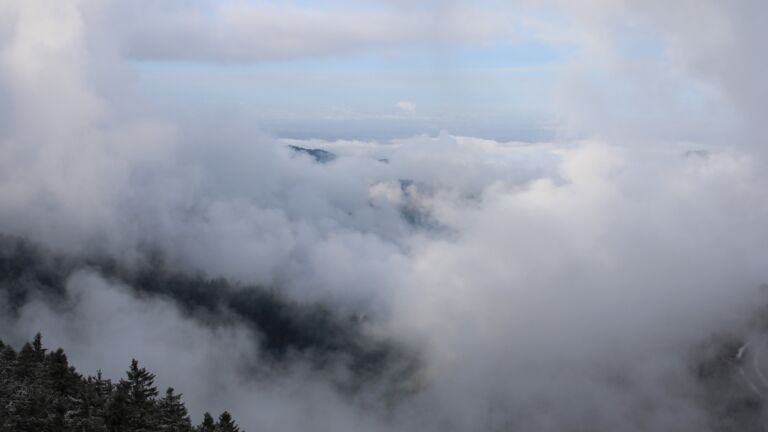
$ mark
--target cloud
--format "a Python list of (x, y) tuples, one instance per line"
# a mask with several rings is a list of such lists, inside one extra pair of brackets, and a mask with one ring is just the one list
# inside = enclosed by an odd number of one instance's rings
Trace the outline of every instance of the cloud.
[[(699, 43), (690, 30), (676, 26), (687, 15), (673, 8), (667, 16), (656, 4), (585, 2), (549, 13), (574, 19), (570, 26), (541, 26), (538, 37), (554, 40), (568, 35), (582, 48), (561, 87), (565, 123), (596, 138), (527, 144), (439, 134), (383, 142), (277, 140), (236, 119), (195, 118), (193, 124), (173, 124), (152, 118), (133, 98), (129, 61), (121, 57), (221, 61), (252, 61), (357, 52), (375, 48), (443, 41), (483, 40), (496, 34), (495, 18), (485, 31), (474, 20), (450, 13), (435, 26), (457, 32), (443, 33), (421, 23), (424, 15), (399, 16), (360, 11), (352, 13), (249, 3), (206, 4), (198, 10), (182, 4), (71, 2), (52, 8), (45, 1), (22, 0), (0, 4), (0, 95), (0, 206), (0, 231), (32, 239), (60, 253), (108, 258), (131, 269), (158, 255), (174, 271), (267, 286), (302, 304), (321, 300), (339, 310), (365, 311), (371, 332), (421, 347), (425, 361), (419, 380), (408, 400), (372, 401), (373, 388), (352, 403), (324, 379), (299, 369), (274, 380), (242, 380), (241, 367), (258, 358), (251, 332), (237, 320), (222, 328), (180, 313), (172, 299), (141, 298), (131, 286), (84, 269), (67, 281), (68, 310), (34, 298), (20, 307), (20, 320), (7, 316), (0, 335), (18, 340), (43, 329), (54, 345), (64, 345), (76, 364), (87, 370), (122, 371), (133, 352), (184, 393), (193, 409), (232, 409), (246, 429), (441, 430), (718, 430), (707, 392), (695, 372), (697, 348), (721, 332), (745, 341), (750, 331), (749, 317), (764, 300), (756, 288), (766, 280), (768, 184), (759, 142), (761, 105), (746, 93), (763, 63), (752, 56), (762, 5), (733, 6), (712, 2), (685, 11), (706, 18), (719, 37)], [(667, 91), (678, 83), (715, 86), (714, 101), (726, 94), (743, 129), (726, 122), (720, 135), (703, 139), (709, 150), (707, 158), (684, 157), (687, 151), (700, 151), (702, 143), (672, 139), (708, 118), (710, 111), (678, 118)], [(635, 64), (607, 35), (626, 35), (626, 28), (616, 29), (625, 13), (647, 18), (673, 50)], [(286, 144), (329, 150), (338, 157), (326, 165), (295, 156)], [(201, 377), (203, 385), (184, 387), (190, 376)], [(722, 69), (715, 60), (721, 53), (728, 61)], [(670, 96), (680, 103), (689, 93)]]
[(245, 2), (241, 1), (205, 2), (192, 7), (187, 3), (175, 1), (159, 5), (152, 2), (113, 3), (113, 14), (118, 17), (117, 29), (124, 53), (131, 58), (157, 60), (182, 60), (212, 62), (251, 62), (355, 54), (371, 51), (416, 45), (476, 44), (502, 37), (507, 33), (505, 24), (488, 10), (460, 5), (437, 12), (432, 8), (404, 11), (387, 3), (375, 7), (341, 8), (325, 5), (284, 5), (274, 2)]
[(363, 425), (369, 430), (379, 430), (378, 420), (373, 417), (363, 417), (336, 392), (307, 368), (286, 368), (272, 380), (257, 378), (258, 374), (269, 375), (265, 367), (252, 364), (258, 354), (257, 335), (236, 321), (212, 327), (183, 314), (171, 300), (140, 298), (128, 287), (109, 281), (90, 271), (74, 273), (67, 283), (68, 300), (65, 309), (42, 300), (29, 302), (20, 310), (17, 319), (9, 321), (4, 314), (4, 341), (24, 341), (30, 333), (43, 332), (47, 347), (65, 346), (70, 361), (83, 373), (94, 375), (100, 370), (106, 378), (116, 381), (123, 378), (131, 358), (140, 359), (144, 366), (158, 375), (157, 384), (161, 389), (170, 386), (182, 392), (194, 422), (200, 422), (204, 411), (217, 412), (228, 410), (235, 415), (239, 423), (253, 430), (259, 428), (278, 428), (284, 430), (300, 430), (311, 426), (331, 429), (352, 430)]
[[(648, 142), (694, 140), (701, 144), (718, 146), (727, 141), (760, 148), (765, 140), (764, 129), (756, 126), (764, 112), (762, 103), (768, 91), (766, 84), (757, 78), (757, 71), (766, 70), (765, 58), (751, 54), (760, 50), (756, 45), (765, 31), (759, 24), (767, 9), (755, 1), (735, 3), (715, 0), (701, 2), (683, 1), (672, 7), (661, 1), (646, 2), (587, 0), (576, 2), (553, 0), (544, 3), (536, 2), (533, 9), (541, 13), (526, 15), (527, 29), (539, 39), (554, 44), (568, 44), (577, 47), (568, 67), (564, 68), (557, 90), (560, 112), (568, 127), (590, 135), (610, 136), (612, 140), (643, 145)], [(707, 36), (700, 35), (700, 28), (707, 28)]]
[(415, 113), (416, 109), (416, 104), (412, 102), (408, 101), (401, 101), (397, 103), (394, 106), (403, 112), (407, 114), (411, 114)]
[[(765, 249), (750, 247), (752, 235), (766, 236), (754, 216), (767, 210), (747, 197), (755, 192), (750, 163), (725, 154), (702, 166), (672, 155), (668, 159), (656, 153), (652, 167), (638, 162), (636, 153), (623, 154), (601, 144), (589, 144), (567, 152), (558, 177), (538, 180), (523, 188), (498, 185), (486, 187), (478, 208), (447, 208), (459, 235), (455, 239), (422, 243), (412, 256), (412, 272), (402, 278), (394, 322), (397, 333), (429, 335), (435, 377), (433, 397), (457, 412), (442, 414), (469, 431), (479, 423), (488, 428), (506, 426), (529, 430), (562, 430), (576, 424), (587, 424), (599, 430), (708, 429), (708, 407), (694, 397), (698, 384), (690, 373), (690, 350), (714, 332), (737, 331), (750, 301), (760, 302), (755, 288), (765, 276), (758, 263), (765, 259)], [(653, 415), (639, 415), (645, 400), (653, 402)], [(744, 207), (723, 211), (726, 202)], [(744, 197), (731, 201), (726, 190)]]

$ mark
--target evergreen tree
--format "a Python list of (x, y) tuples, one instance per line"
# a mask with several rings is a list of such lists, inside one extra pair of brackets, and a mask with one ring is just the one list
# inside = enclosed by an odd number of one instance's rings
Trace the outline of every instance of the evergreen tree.
[(42, 347), (42, 335), (39, 333), (37, 333), (34, 338), (32, 344), (33, 350), (35, 354), (37, 361), (41, 361), (45, 358), (45, 354), (46, 350)]
[(111, 381), (103, 379), (100, 371), (95, 377), (83, 377), (70, 365), (63, 349), (50, 352), (43, 347), (41, 335), (36, 335), (33, 341), (24, 345), (18, 353), (11, 347), (0, 341), (0, 432), (239, 432), (239, 428), (228, 413), (222, 413), (217, 424), (207, 412), (201, 425), (193, 428), (180, 394), (169, 388), (162, 399), (157, 399), (158, 392), (154, 384), (155, 376), (139, 366), (137, 361), (133, 360), (125, 378), (114, 386)]
[(66, 430), (81, 432), (108, 432), (107, 425), (105, 420), (106, 412), (106, 401), (99, 392), (95, 384), (96, 380), (92, 377), (88, 377), (85, 381), (80, 394), (73, 401), (72, 407), (66, 417)]
[(216, 426), (216, 432), (240, 432), (239, 428), (232, 418), (229, 412), (225, 411), (220, 415), (218, 422)]
[(13, 367), (15, 363), (16, 352), (11, 347), (4, 344), (0, 340), (0, 431), (4, 427), (2, 426), (9, 415), (8, 410), (9, 395), (13, 393), (13, 387), (15, 386), (14, 371)]
[[(67, 357), (61, 348), (56, 351), (48, 354), (45, 358), (45, 371), (48, 384), (48, 388), (52, 391), (53, 405), (53, 411), (49, 416), (49, 422), (53, 430), (65, 430), (66, 418), (74, 416), (73, 411), (80, 400), (84, 395), (82, 378), (69, 366)], [(36, 353), (44, 353), (38, 335), (33, 345)]]
[(165, 397), (159, 401), (158, 405), (159, 409), (159, 430), (166, 432), (188, 432), (192, 430), (191, 423), (186, 408), (181, 400), (181, 394), (176, 395), (173, 388), (168, 388)]
[(140, 368), (136, 359), (133, 359), (130, 367), (127, 373), (127, 380), (120, 382), (125, 386), (127, 394), (128, 423), (132, 432), (153, 432), (156, 428), (158, 414), (156, 408), (156, 399), (158, 391), (154, 384), (155, 375), (150, 373), (145, 368)]
[(34, 345), (27, 342), (16, 356), (12, 373), (13, 381), (8, 389), (6, 407), (7, 415), (3, 423), (4, 431), (45, 431), (51, 429), (48, 419), (49, 415), (54, 418), (54, 399), (49, 389), (50, 382), (45, 375), (41, 355), (45, 353), (41, 346), (41, 341), (38, 334), (35, 338)]
[(130, 413), (128, 399), (128, 391), (127, 386), (122, 382), (115, 386), (114, 390), (110, 395), (109, 399), (106, 406), (105, 417), (105, 423), (109, 432), (125, 432), (129, 431), (130, 419)]
[(197, 428), (197, 432), (216, 432), (216, 425), (213, 418), (210, 413), (206, 412), (202, 421), (201, 425)]
[(16, 361), (15, 376), (17, 380), (22, 381), (35, 379), (34, 375), (38, 368), (39, 360), (37, 355), (34, 349), (30, 343), (26, 343), (19, 352)]

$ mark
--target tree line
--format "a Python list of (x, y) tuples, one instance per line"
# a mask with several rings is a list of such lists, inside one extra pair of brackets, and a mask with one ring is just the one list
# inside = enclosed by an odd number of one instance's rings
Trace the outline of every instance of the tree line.
[(115, 383), (102, 377), (100, 372), (95, 376), (83, 376), (69, 363), (63, 350), (50, 351), (44, 348), (40, 334), (17, 351), (0, 340), (0, 432), (241, 432), (231, 415), (225, 411), (215, 420), (209, 413), (205, 413), (201, 424), (193, 425), (182, 398), (173, 388), (168, 388), (161, 397), (155, 384), (155, 375), (140, 367), (137, 360), (132, 360), (125, 377)]

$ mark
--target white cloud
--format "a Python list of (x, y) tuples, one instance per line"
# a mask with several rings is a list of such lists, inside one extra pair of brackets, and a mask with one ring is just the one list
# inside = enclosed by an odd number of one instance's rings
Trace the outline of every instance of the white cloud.
[[(393, 408), (383, 425), (369, 412), (346, 402), (321, 383), (290, 380), (255, 392), (233, 375), (241, 355), (249, 355), (242, 329), (213, 330), (180, 316), (169, 303), (134, 299), (127, 287), (115, 286), (94, 275), (78, 275), (67, 287), (80, 301), (68, 314), (34, 302), (21, 311), (26, 319), (2, 327), (18, 337), (39, 324), (87, 367), (121, 371), (129, 352), (99, 351), (95, 341), (103, 342), (118, 333), (145, 351), (142, 354), (157, 372), (182, 382), (185, 377), (233, 365), (214, 377), (223, 381), (209, 388), (182, 389), (195, 406), (233, 402), (249, 431), (266, 422), (278, 430), (305, 430), (318, 422), (329, 430), (482, 430), (484, 427), (563, 431), (584, 424), (606, 430), (707, 430), (707, 411), (689, 374), (690, 347), (722, 329), (739, 333), (743, 313), (759, 302), (755, 287), (768, 279), (768, 178), (761, 152), (731, 141), (713, 143), (709, 158), (683, 158), (683, 150), (697, 149), (699, 144), (669, 146), (665, 137), (642, 135), (644, 146), (631, 146), (637, 125), (677, 131), (679, 118), (668, 115), (665, 92), (645, 93), (691, 79), (678, 74), (658, 87), (645, 86), (670, 69), (634, 69), (626, 84), (644, 103), (615, 105), (615, 99), (600, 99), (615, 89), (586, 86), (591, 69), (579, 69), (606, 60), (611, 81), (624, 77), (632, 62), (610, 63), (599, 49), (605, 41), (594, 36), (613, 28), (590, 26), (595, 18), (602, 26), (615, 11), (637, 10), (622, 3), (582, 2), (585, 17), (570, 11), (579, 21), (573, 37), (587, 48), (572, 70), (583, 73), (563, 91), (578, 102), (563, 111), (608, 138), (525, 145), (443, 134), (381, 142), (290, 141), (305, 147), (323, 147), (341, 156), (325, 166), (292, 156), (283, 143), (235, 121), (199, 130), (143, 119), (106, 89), (125, 86), (124, 76), (99, 81), (99, 72), (121, 70), (125, 61), (94, 41), (115, 38), (98, 2), (70, 2), (51, 9), (45, 1), (21, 0), (0, 5), (0, 231), (27, 236), (58, 250), (104, 252), (129, 260), (149, 243), (167, 255), (170, 266), (246, 281), (277, 285), (298, 299), (367, 299), (385, 310), (374, 331), (420, 342), (427, 361), (423, 388), (405, 405)], [(363, 50), (442, 38), (443, 34), (419, 27), (423, 16), (393, 17), (362, 12), (340, 16), (333, 12), (243, 3), (214, 6), (210, 13), (166, 5), (155, 18), (135, 9), (120, 29), (121, 44), (135, 57), (251, 61)], [(706, 2), (724, 15), (703, 14), (722, 36), (699, 46), (693, 31), (676, 27), (683, 15), (670, 17), (651, 7), (647, 12), (675, 43), (676, 57), (690, 71), (697, 71), (733, 99), (748, 136), (754, 139), (762, 125), (757, 121), (764, 108), (745, 92), (754, 84), (758, 97), (765, 87), (755, 73), (764, 64), (752, 56), (760, 31), (749, 12), (765, 12), (761, 3), (749, 9)], [(411, 203), (430, 215), (439, 229), (421, 229), (405, 222), (400, 205)], [(470, 21), (457, 39), (481, 40), (491, 34)], [(452, 14), (439, 26), (461, 28)], [(720, 53), (728, 58), (722, 69), (715, 60)]]
[(408, 114), (412, 114), (416, 112), (416, 104), (410, 101), (401, 101), (397, 103), (394, 106), (403, 112)]
[(285, 5), (277, 2), (254, 2), (232, 1), (195, 3), (192, 7), (189, 3), (177, 1), (159, 4), (155, 2), (141, 1), (128, 3), (116, 2), (112, 4), (118, 32), (124, 52), (132, 58), (144, 59), (237, 62), (250, 62), (358, 53), (394, 47), (470, 43), (483, 43), (508, 34), (508, 23), (498, 18), (489, 10), (458, 4), (450, 8), (429, 8), (405, 11), (388, 4), (364, 8)]

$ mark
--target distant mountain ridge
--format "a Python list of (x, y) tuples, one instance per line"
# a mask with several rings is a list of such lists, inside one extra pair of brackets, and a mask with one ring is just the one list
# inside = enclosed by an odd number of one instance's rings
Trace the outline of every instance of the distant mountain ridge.
[(309, 155), (317, 162), (322, 164), (331, 162), (337, 158), (336, 154), (322, 149), (314, 148), (307, 148), (294, 145), (289, 145), (288, 147), (295, 152)]

